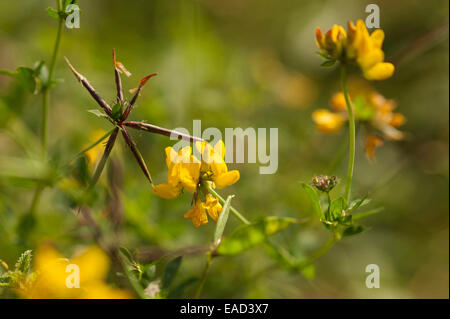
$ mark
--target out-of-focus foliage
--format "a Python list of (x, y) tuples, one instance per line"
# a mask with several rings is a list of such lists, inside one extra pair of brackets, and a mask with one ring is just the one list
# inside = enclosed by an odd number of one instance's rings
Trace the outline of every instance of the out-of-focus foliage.
[[(74, 208), (81, 198), (87, 202), (101, 229), (106, 231), (111, 223), (121, 228), (120, 238), (108, 237), (133, 251), (127, 265), (153, 297), (190, 297), (203, 269), (205, 252), (214, 235), (215, 222), (196, 229), (182, 215), (189, 209), (190, 195), (185, 193), (173, 201), (156, 197), (123, 141), (117, 141), (111, 159), (94, 192), (86, 199), (80, 186), (94, 169), (84, 157), (77, 160), (67, 180), (60, 168), (90, 143), (99, 130), (110, 131), (109, 123), (87, 111), (96, 108), (95, 103), (73, 77), (61, 56), (66, 56), (112, 106), (115, 99), (114, 76), (110, 53), (113, 47), (133, 76), (122, 79), (124, 88), (136, 87), (139, 78), (153, 72), (159, 73), (144, 89), (131, 120), (142, 120), (169, 128), (184, 127), (192, 129), (192, 119), (202, 119), (202, 127), (268, 127), (279, 127), (279, 168), (274, 175), (259, 175), (259, 164), (233, 164), (229, 167), (240, 171), (240, 180), (222, 195), (236, 194), (231, 203), (251, 221), (270, 216), (290, 217), (296, 220), (309, 218), (307, 222), (294, 224), (270, 238), (272, 242), (287, 249), (290, 255), (305, 259), (324, 243), (328, 235), (299, 181), (309, 181), (314, 174), (335, 175), (343, 179), (346, 171), (345, 130), (334, 135), (318, 133), (310, 116), (314, 110), (327, 107), (332, 94), (340, 91), (338, 69), (321, 68), (314, 37), (316, 26), (326, 30), (335, 24), (366, 17), (364, 1), (273, 1), (268, 0), (196, 1), (81, 1), (81, 29), (64, 29), (52, 85), (49, 131), (49, 164), (39, 162), (41, 99), (32, 94), (45, 78), (45, 72), (36, 61), (50, 62), (57, 22), (48, 16), (46, 8), (54, 5), (53, 1), (0, 1), (0, 69), (15, 72), (9, 76), (0, 76), (0, 258), (11, 266), (25, 250), (35, 250), (42, 241), (52, 242), (64, 256), (71, 256), (78, 246), (89, 246), (94, 242), (87, 222)], [(364, 155), (364, 126), (358, 127), (354, 198), (363, 198), (368, 192), (372, 200), (362, 212), (369, 214), (374, 207), (384, 207), (383, 211), (358, 222), (371, 228), (367, 231), (342, 241), (316, 262), (315, 276), (303, 274), (278, 268), (276, 260), (266, 257), (270, 247), (260, 246), (235, 256), (216, 257), (211, 268), (201, 296), (221, 298), (393, 297), (408, 298), (448, 297), (449, 126), (448, 73), (448, 1), (402, 1), (377, 1), (381, 9), (381, 25), (386, 35), (383, 50), (397, 68), (392, 78), (372, 86), (388, 99), (394, 99), (407, 120), (402, 129), (408, 135), (402, 142), (387, 142), (377, 150), (377, 161), (369, 162)], [(167, 137), (131, 131), (156, 183), (163, 183), (167, 176), (163, 149), (173, 143)], [(381, 289), (367, 289), (365, 285), (365, 267), (376, 263), (381, 269)], [(37, 181), (54, 187), (44, 189), (36, 214), (28, 215)], [(223, 235), (231, 237), (240, 223), (231, 213)], [(252, 228), (265, 241), (264, 226)], [(0, 297), (11, 297), (11, 292), (0, 287)], [(105, 184), (115, 178), (116, 187), (113, 192)], [(344, 186), (340, 182), (332, 192), (341, 192)]]

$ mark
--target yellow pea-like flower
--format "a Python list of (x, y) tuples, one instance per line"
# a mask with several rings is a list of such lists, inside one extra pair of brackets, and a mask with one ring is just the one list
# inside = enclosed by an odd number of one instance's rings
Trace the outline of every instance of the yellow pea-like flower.
[(322, 132), (331, 133), (336, 132), (340, 130), (344, 122), (344, 118), (340, 114), (331, 112), (325, 109), (319, 109), (314, 111), (312, 115), (313, 120), (316, 124), (318, 130)]
[(194, 207), (186, 212), (184, 215), (185, 218), (191, 218), (195, 228), (200, 227), (198, 226), (204, 225), (208, 223), (208, 220), (204, 203), (200, 201), (202, 200), (197, 199), (194, 204)]
[(388, 62), (384, 62), (385, 55), (382, 49), (382, 45), (385, 37), (384, 31), (380, 29), (375, 30), (370, 34), (362, 20), (357, 20), (355, 25), (350, 20), (348, 23), (348, 32), (346, 33), (343, 27), (335, 25), (327, 32), (323, 35), (319, 27), (316, 30), (316, 42), (322, 53), (331, 60), (338, 60), (342, 62), (356, 62), (360, 67), (365, 78), (369, 80), (383, 80), (392, 76), (394, 72), (395, 68), (393, 64)]
[[(71, 299), (75, 298), (84, 299), (113, 299), (132, 298), (131, 294), (127, 291), (110, 287), (104, 282), (109, 270), (109, 259), (105, 252), (96, 246), (92, 246), (78, 256), (71, 259), (64, 258), (62, 255), (49, 245), (43, 245), (38, 248), (34, 257), (33, 280), (24, 283), (17, 290), (18, 294), (23, 298), (36, 299)], [(74, 265), (78, 268), (79, 281), (77, 282), (78, 288), (68, 286), (68, 281), (74, 284), (68, 276), (72, 273), (67, 271), (67, 265)]]

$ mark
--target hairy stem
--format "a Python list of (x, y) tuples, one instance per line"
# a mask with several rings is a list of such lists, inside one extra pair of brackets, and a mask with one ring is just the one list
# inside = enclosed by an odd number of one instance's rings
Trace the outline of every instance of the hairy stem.
[(347, 206), (350, 201), (351, 191), (351, 187), (353, 175), (354, 168), (355, 154), (355, 121), (352, 107), (350, 102), (347, 85), (347, 73), (346, 66), (344, 63), (341, 67), (341, 81), (342, 89), (344, 94), (347, 107), (348, 114), (349, 120), (349, 154), (347, 176), (345, 190), (345, 197)]

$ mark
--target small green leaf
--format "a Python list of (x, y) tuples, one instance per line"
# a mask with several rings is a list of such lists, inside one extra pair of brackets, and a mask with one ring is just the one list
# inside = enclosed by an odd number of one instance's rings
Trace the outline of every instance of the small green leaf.
[(330, 205), (330, 209), (329, 209), (331, 221), (334, 221), (339, 219), (342, 215), (342, 211), (344, 210), (345, 202), (344, 198), (343, 197), (339, 197), (339, 198), (332, 200), (331, 204)]
[(214, 239), (213, 240), (215, 244), (218, 244), (221, 238), (228, 219), (231, 205), (231, 199), (234, 197), (230, 195), (225, 202), (220, 215), (218, 219), (214, 235)]
[(0, 74), (9, 76), (14, 77), (15, 77), (16, 74), (14, 72), (7, 70), (0, 70)]
[(353, 225), (348, 227), (343, 231), (342, 235), (343, 237), (347, 237), (351, 236), (356, 235), (368, 229), (360, 225)]
[(32, 93), (34, 93), (36, 88), (36, 81), (33, 69), (26, 67), (18, 67), (17, 70), (16, 78), (21, 82), (22, 86), (29, 90)]
[(104, 118), (109, 118), (106, 114), (97, 109), (92, 109), (87, 111), (99, 117)]
[(306, 279), (310, 280), (314, 279), (315, 275), (315, 266), (312, 264), (310, 264), (306, 266), (300, 268), (300, 272)]
[(341, 216), (338, 220), (339, 224), (343, 225), (344, 226), (351, 226), (353, 222), (353, 216), (351, 215), (344, 215), (346, 216)]
[(336, 60), (327, 60), (320, 65), (323, 67), (330, 67), (334, 66), (334, 65), (336, 62)]
[(120, 247), (119, 250), (122, 255), (126, 258), (128, 262), (133, 263), (134, 263), (134, 259), (132, 253), (125, 247)]
[(112, 115), (113, 119), (117, 120), (121, 118), (122, 116), (122, 107), (120, 103), (116, 103), (112, 108)]
[(306, 183), (302, 182), (301, 184), (303, 188), (307, 194), (311, 201), (314, 209), (317, 214), (320, 218), (323, 218), (323, 212), (320, 206), (319, 197), (319, 196), (316, 191), (313, 187)]
[(270, 236), (285, 229), (290, 225), (297, 222), (297, 220), (293, 218), (283, 217), (267, 217), (248, 225), (244, 225), (238, 228), (227, 237), (222, 240), (217, 249), (217, 253), (223, 255), (236, 255), (255, 246), (264, 242), (268, 236)]
[(182, 261), (182, 257), (180, 256), (176, 258), (167, 263), (163, 276), (162, 281), (162, 289), (167, 290), (174, 279), (177, 273)]
[(46, 11), (48, 15), (49, 16), (54, 19), (58, 20), (60, 18), (59, 15), (58, 11), (50, 7), (49, 6), (46, 10)]
[(318, 51), (315, 53), (321, 57), (326, 60), (330, 60), (330, 56), (319, 51)]
[(372, 106), (367, 104), (365, 99), (362, 95), (358, 95), (353, 99), (353, 103), (355, 111), (355, 114), (359, 120), (368, 120), (372, 119), (375, 114), (375, 110)]
[(353, 220), (360, 220), (368, 217), (372, 215), (376, 214), (380, 212), (384, 209), (383, 207), (379, 207), (379, 208), (374, 209), (364, 212), (359, 213), (354, 215), (351, 216), (353, 216)]
[(365, 196), (359, 199), (356, 199), (351, 202), (348, 207), (347, 212), (350, 212), (357, 209), (362, 206), (364, 206), (370, 203), (371, 201), (372, 200), (366, 197), (369, 195), (365, 195)]
[(30, 269), (31, 268), (32, 252), (31, 250), (27, 250), (20, 256), (15, 265), (15, 270), (17, 270), (23, 273), (27, 273)]

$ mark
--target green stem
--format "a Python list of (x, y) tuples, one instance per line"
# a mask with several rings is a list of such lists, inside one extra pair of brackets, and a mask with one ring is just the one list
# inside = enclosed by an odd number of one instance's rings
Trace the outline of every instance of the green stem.
[(347, 107), (348, 114), (349, 120), (349, 158), (345, 191), (346, 205), (350, 202), (351, 191), (351, 187), (353, 175), (354, 168), (355, 154), (355, 121), (352, 107), (350, 101), (348, 93), (347, 82), (347, 72), (346, 65), (342, 63), (341, 70), (341, 81), (342, 89), (344, 94)]
[(329, 249), (333, 247), (337, 240), (335, 236), (334, 235), (328, 239), (326, 243), (310, 256), (305, 264), (302, 264), (302, 267), (312, 264), (313, 262), (326, 253)]
[[(42, 99), (43, 107), (42, 113), (41, 136), (41, 144), (42, 156), (43, 160), (46, 160), (47, 152), (48, 128), (48, 120), (49, 98), (49, 86), (51, 83), (58, 52), (60, 42), (61, 38), (62, 30), (64, 23), (64, 21), (61, 17), (58, 22), (58, 29), (51, 60), (47, 82), (42, 89), (43, 101)], [(36, 189), (31, 206), (30, 211), (32, 214), (36, 211), (40, 198), (42, 191), (44, 187), (39, 184)], [(57, 0), (58, 11), (62, 10), (62, 0)]]
[[(58, 22), (58, 29), (51, 60), (49, 67), (49, 73), (47, 81), (42, 89), (43, 101), (42, 123), (41, 130), (41, 142), (43, 158), (45, 159), (47, 151), (48, 131), (48, 122), (49, 96), (49, 92), (58, 52), (60, 44), (62, 31), (64, 23), (64, 19), (60, 18)], [(61, 0), (57, 0), (58, 12), (62, 10), (62, 4)]]
[(212, 261), (212, 257), (210, 252), (208, 252), (206, 258), (206, 262), (205, 267), (203, 271), (200, 283), (195, 294), (195, 299), (197, 299), (199, 298), (204, 285), (206, 281), (207, 275)]
[[(242, 223), (246, 224), (250, 224), (250, 222), (234, 208), (235, 207), (230, 206), (230, 210)], [(212, 185), (207, 184), (206, 186), (210, 193), (211, 193), (216, 197), (218, 198), (222, 205), (223, 204), (225, 203), (225, 199), (220, 196), (211, 186)]]

